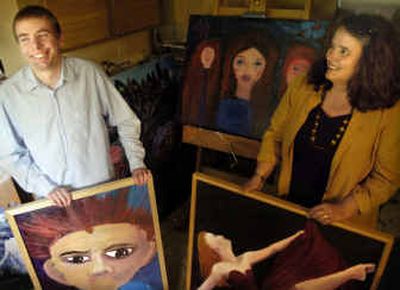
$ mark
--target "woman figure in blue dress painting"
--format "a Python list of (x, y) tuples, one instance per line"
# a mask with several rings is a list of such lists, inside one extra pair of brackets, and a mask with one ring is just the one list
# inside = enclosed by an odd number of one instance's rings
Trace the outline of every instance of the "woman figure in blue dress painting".
[(265, 32), (255, 31), (238, 36), (233, 37), (229, 43), (224, 65), (221, 95), (221, 99), (218, 106), (216, 118), (216, 125), (217, 129), (228, 133), (250, 137), (256, 137), (261, 134), (263, 128), (269, 120), (269, 110), (271, 114), (274, 107), (272, 97), (269, 91), (271, 84), (271, 78), (277, 58), (277, 50), (271, 38)]

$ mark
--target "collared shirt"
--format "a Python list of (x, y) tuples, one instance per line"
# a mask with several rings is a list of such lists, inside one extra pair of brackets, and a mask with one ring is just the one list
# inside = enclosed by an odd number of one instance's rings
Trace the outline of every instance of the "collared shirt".
[(64, 58), (60, 80), (55, 89), (51, 89), (37, 80), (29, 66), (23, 68), (0, 86), (0, 165), (27, 191), (44, 197), (58, 185), (75, 189), (93, 185), (109, 180), (113, 177), (113, 169), (109, 154), (109, 142), (106, 124), (117, 126), (120, 139), (132, 169), (143, 167), (144, 149), (140, 140), (140, 122), (104, 73), (95, 64), (76, 58)]

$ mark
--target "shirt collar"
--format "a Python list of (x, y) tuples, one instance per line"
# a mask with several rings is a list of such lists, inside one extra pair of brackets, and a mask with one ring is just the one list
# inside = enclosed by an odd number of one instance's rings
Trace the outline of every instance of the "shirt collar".
[(31, 67), (30, 66), (26, 66), (23, 71), (23, 78), (26, 80), (25, 85), (25, 86), (28, 91), (31, 91), (41, 85), (39, 81), (35, 76)]
[[(32, 91), (38, 87), (43, 85), (42, 84), (39, 80), (38, 80), (30, 66), (26, 66), (23, 72), (23, 76), (26, 81), (26, 88), (28, 91)], [(57, 86), (58, 87), (62, 85), (66, 82), (74, 80), (75, 74), (73, 70), (73, 69), (69, 64), (68, 66), (68, 62), (63, 56), (62, 61), (62, 65), (61, 70), (60, 79)]]

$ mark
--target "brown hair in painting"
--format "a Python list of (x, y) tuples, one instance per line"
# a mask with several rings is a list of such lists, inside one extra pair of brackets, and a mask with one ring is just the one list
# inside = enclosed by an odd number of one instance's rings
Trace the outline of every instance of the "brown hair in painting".
[(269, 36), (267, 31), (260, 30), (244, 31), (238, 35), (231, 36), (227, 43), (227, 49), (224, 62), (220, 99), (216, 119), (217, 128), (223, 131), (230, 133), (247, 136), (259, 135), (264, 130), (270, 114), (273, 110), (273, 105), (275, 96), (272, 93), (272, 79), (278, 57), (278, 50), (273, 38)]
[(210, 40), (205, 40), (199, 43), (191, 57), (189, 66), (186, 72), (186, 76), (183, 90), (182, 103), (182, 122), (197, 125), (209, 125), (214, 118), (213, 115), (217, 99), (218, 89), (220, 78), (220, 44), (219, 40), (214, 39)]

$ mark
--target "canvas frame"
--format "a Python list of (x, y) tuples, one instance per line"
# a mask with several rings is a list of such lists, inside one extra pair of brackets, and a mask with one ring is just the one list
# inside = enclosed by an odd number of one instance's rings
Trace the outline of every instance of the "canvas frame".
[[(43, 289), (39, 278), (37, 274), (28, 251), (17, 222), (16, 217), (21, 214), (32, 212), (53, 206), (54, 204), (50, 199), (41, 199), (6, 210), (6, 217), (13, 233), (17, 241), (18, 246), (28, 272), (33, 284), (34, 289)], [(168, 284), (165, 261), (161, 237), (161, 234), (156, 202), (154, 188), (152, 178), (147, 183), (148, 196), (149, 200), (154, 229), (158, 259), (162, 281), (163, 289), (169, 289)], [(72, 200), (77, 200), (102, 194), (123, 188), (135, 186), (135, 184), (132, 178), (123, 179), (106, 183), (96, 186), (72, 192)]]
[[(195, 246), (196, 228), (199, 227), (197, 219), (198, 217), (197, 209), (198, 198), (203, 193), (199, 189), (199, 185), (204, 184), (208, 186), (214, 187), (219, 190), (223, 190), (229, 192), (230, 197), (226, 200), (239, 197), (250, 200), (260, 202), (266, 206), (300, 217), (307, 218), (307, 213), (306, 209), (302, 207), (272, 195), (257, 191), (245, 192), (239, 185), (202, 173), (197, 172), (193, 174), (192, 185), (192, 191), (190, 209), (190, 218), (188, 234), (187, 264), (186, 281), (186, 290), (193, 289), (192, 280), (197, 277), (193, 277), (197, 274), (193, 272), (193, 264), (196, 257), (195, 252), (197, 251)], [(384, 272), (387, 263), (393, 246), (394, 238), (392, 235), (367, 228), (356, 226), (348, 222), (336, 222), (331, 225), (325, 226), (331, 230), (343, 230), (351, 234), (358, 235), (375, 243), (382, 243), (382, 252), (378, 263), (376, 263), (376, 268), (370, 285), (370, 289), (377, 289)], [(236, 224), (234, 220), (230, 222), (236, 227), (243, 226), (242, 224)], [(227, 203), (222, 206), (224, 209), (230, 205)], [(238, 212), (242, 212), (242, 208), (237, 208)], [(237, 220), (240, 222), (240, 218)]]

